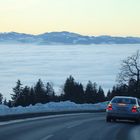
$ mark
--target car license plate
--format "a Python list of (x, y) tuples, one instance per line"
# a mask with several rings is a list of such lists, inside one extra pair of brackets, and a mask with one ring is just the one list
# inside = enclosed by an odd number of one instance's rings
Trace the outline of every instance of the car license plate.
[(126, 104), (122, 103), (118, 103), (119, 106), (126, 106)]

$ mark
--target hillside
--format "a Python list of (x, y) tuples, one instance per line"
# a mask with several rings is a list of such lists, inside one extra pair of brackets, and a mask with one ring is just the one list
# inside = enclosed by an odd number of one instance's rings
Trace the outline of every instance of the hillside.
[(14, 32), (0, 33), (0, 43), (25, 43), (46, 45), (47, 44), (53, 45), (54, 44), (58, 45), (60, 44), (69, 45), (92, 44), (140, 44), (140, 37), (122, 37), (104, 36), (86, 36), (75, 33), (73, 33), (64, 31), (62, 32), (50, 32), (37, 35), (33, 35), (29, 34), (21, 33)]

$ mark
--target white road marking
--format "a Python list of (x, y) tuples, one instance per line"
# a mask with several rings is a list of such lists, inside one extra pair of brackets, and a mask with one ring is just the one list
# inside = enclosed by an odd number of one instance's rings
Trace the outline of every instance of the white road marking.
[(77, 126), (82, 124), (84, 122), (80, 122), (78, 123), (72, 124), (67, 127), (68, 129), (69, 127), (69, 129)]
[(51, 138), (52, 137), (54, 136), (52, 134), (47, 136), (40, 140), (47, 140)]
[(103, 119), (105, 117), (99, 117), (97, 118), (93, 118), (79, 121), (78, 123), (77, 121), (67, 124), (69, 125), (65, 128), (69, 128), (69, 129), (80, 125), (84, 123), (89, 122), (95, 120), (93, 121), (98, 120), (96, 121)]
[[(34, 120), (40, 120), (40, 119), (56, 118), (56, 117), (64, 117), (64, 116), (77, 116), (81, 114), (91, 114), (91, 113), (77, 113), (77, 114), (74, 114), (74, 113), (73, 114), (50, 115), (50, 116), (35, 117), (35, 118), (26, 118), (27, 119), (11, 120), (12, 121), (0, 122), (0, 126), (3, 126), (3, 125), (14, 124), (14, 123), (26, 122), (26, 121), (34, 121)], [(93, 114), (93, 113), (92, 114)]]

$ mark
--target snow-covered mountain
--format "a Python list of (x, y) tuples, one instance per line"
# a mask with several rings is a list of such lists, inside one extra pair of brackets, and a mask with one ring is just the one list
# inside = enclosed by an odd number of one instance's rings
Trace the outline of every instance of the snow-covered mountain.
[(34, 35), (27, 34), (21, 33), (11, 32), (7, 32), (9, 33), (0, 33), (0, 43), (20, 43), (18, 42), (23, 43), (30, 43), (35, 41)]
[(52, 32), (36, 35), (27, 34), (23, 33), (11, 32), (4, 33), (0, 33), (0, 43), (27, 43), (44, 44), (67, 44), (71, 45), (78, 44), (139, 44), (140, 42), (140, 37), (121, 37), (103, 36), (96, 36), (98, 37), (92, 36), (86, 36), (75, 33), (73, 33), (64, 31), (62, 32)]

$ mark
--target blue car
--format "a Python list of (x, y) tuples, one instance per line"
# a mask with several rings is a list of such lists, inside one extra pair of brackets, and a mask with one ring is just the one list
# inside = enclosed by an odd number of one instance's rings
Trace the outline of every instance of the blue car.
[(115, 96), (109, 103), (106, 110), (107, 114), (106, 115), (106, 120), (107, 122), (116, 121), (118, 119), (129, 120), (133, 120), (138, 123), (140, 122), (140, 101), (139, 99), (134, 97), (120, 96)]

